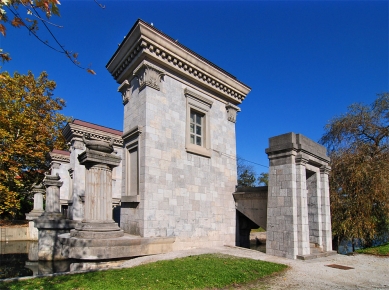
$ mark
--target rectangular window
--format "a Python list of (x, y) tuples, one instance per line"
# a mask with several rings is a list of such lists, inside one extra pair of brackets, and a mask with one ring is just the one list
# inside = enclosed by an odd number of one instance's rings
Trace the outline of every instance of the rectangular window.
[(210, 138), (210, 127), (209, 123), (210, 119), (209, 112), (211, 108), (213, 101), (204, 96), (198, 94), (187, 89), (185, 89), (185, 94), (187, 102), (187, 114), (186, 137), (186, 151), (192, 153), (200, 155), (207, 157), (211, 157)]
[(204, 114), (199, 113), (194, 111), (191, 111), (190, 116), (190, 143), (193, 144), (200, 146), (203, 146), (203, 141), (204, 139), (203, 135), (204, 121)]

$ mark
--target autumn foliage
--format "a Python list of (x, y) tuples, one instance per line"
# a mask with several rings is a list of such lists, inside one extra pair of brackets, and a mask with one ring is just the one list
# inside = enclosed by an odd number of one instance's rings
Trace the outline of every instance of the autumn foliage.
[(331, 158), (330, 189), (332, 224), (333, 234), (339, 237), (348, 239), (359, 238), (364, 240), (368, 246), (375, 239), (389, 232), (389, 94), (385, 93), (378, 96), (374, 103), (369, 106), (362, 104), (352, 104), (347, 113), (331, 120), (325, 127), (326, 131), (320, 142), (328, 147)]
[(12, 76), (5, 72), (0, 74), (0, 202), (0, 217), (14, 217), (32, 209), (22, 209), (31, 197), (29, 191), (33, 182), (41, 180), (48, 167), (46, 160), (46, 154), (54, 148), (66, 149), (65, 141), (60, 131), (69, 119), (58, 112), (64, 107), (65, 103), (61, 98), (53, 98), (53, 91), (56, 85), (54, 81), (49, 80), (47, 75), (44, 71), (36, 79), (30, 71), (26, 76), (16, 73)]

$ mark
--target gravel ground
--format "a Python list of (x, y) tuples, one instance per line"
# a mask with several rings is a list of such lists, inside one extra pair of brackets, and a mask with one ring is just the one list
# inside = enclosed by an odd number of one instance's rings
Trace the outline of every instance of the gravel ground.
[[(262, 282), (250, 284), (247, 288), (243, 287), (239, 289), (389, 289), (389, 257), (380, 257), (358, 254), (352, 256), (338, 255), (306, 261), (296, 260), (292, 260), (271, 256), (257, 251), (234, 247), (219, 247), (215, 248), (205, 248), (188, 250), (137, 258), (124, 262), (120, 267), (131, 267), (160, 260), (174, 259), (191, 255), (196, 255), (208, 253), (220, 253), (285, 264), (289, 266), (288, 270), (281, 274), (266, 280), (266, 287)], [(347, 270), (342, 270), (325, 266), (331, 264), (335, 264), (354, 268)]]

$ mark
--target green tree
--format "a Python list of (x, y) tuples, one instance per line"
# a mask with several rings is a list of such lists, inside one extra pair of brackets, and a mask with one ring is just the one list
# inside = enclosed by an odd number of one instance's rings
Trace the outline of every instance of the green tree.
[(368, 245), (372, 240), (389, 230), (389, 93), (383, 93), (369, 106), (357, 103), (349, 106), (347, 113), (332, 119), (325, 127), (325, 133), (319, 142), (327, 147), (331, 158), (330, 192), (332, 223), (333, 233), (340, 238), (360, 238), (365, 240)]
[(258, 177), (258, 182), (261, 186), (262, 183), (264, 186), (268, 186), (269, 178), (269, 177), (268, 173), (262, 172)]
[(65, 141), (61, 133), (63, 127), (70, 119), (59, 113), (65, 104), (64, 100), (57, 98), (53, 98), (53, 91), (56, 85), (54, 81), (48, 80), (48, 75), (44, 72), (37, 78), (30, 72), (26, 75), (15, 73), (13, 77), (6, 72), (0, 74), (0, 193), (0, 217), (15, 217), (31, 209), (22, 210), (21, 206), (25, 205), (29, 197), (28, 192), (33, 182), (43, 178), (43, 174), (49, 168), (45, 157), (53, 148), (66, 149)]
[(256, 173), (253, 167), (253, 166), (247, 164), (247, 163), (244, 159), (239, 156), (237, 158), (237, 170), (238, 182), (238, 186), (245, 187), (252, 187), (256, 186)]
[(251, 172), (247, 170), (245, 170), (242, 174), (238, 176), (238, 186), (241, 187), (254, 187), (256, 182), (256, 178), (253, 172)]

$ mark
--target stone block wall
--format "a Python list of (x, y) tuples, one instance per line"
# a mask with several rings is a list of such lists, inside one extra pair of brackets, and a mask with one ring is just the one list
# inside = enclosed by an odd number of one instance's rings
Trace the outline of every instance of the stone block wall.
[(138, 205), (131, 203), (122, 206), (121, 221), (121, 228), (127, 232), (145, 237), (168, 237), (177, 236), (176, 243), (188, 247), (207, 241), (215, 245), (229, 244), (233, 246), (235, 237), (235, 207), (232, 194), (236, 184), (236, 160), (230, 157), (235, 156), (235, 124), (227, 120), (227, 112), (223, 103), (214, 100), (209, 114), (212, 154), (210, 158), (187, 152), (185, 148), (186, 120), (186, 99), (184, 92), (187, 86), (173, 78), (165, 76), (162, 82), (160, 91), (147, 87), (140, 91), (136, 89), (132, 91), (132, 95), (125, 107), (125, 132), (136, 126), (142, 127), (139, 143), (139, 168), (140, 172), (139, 189), (140, 201)]

